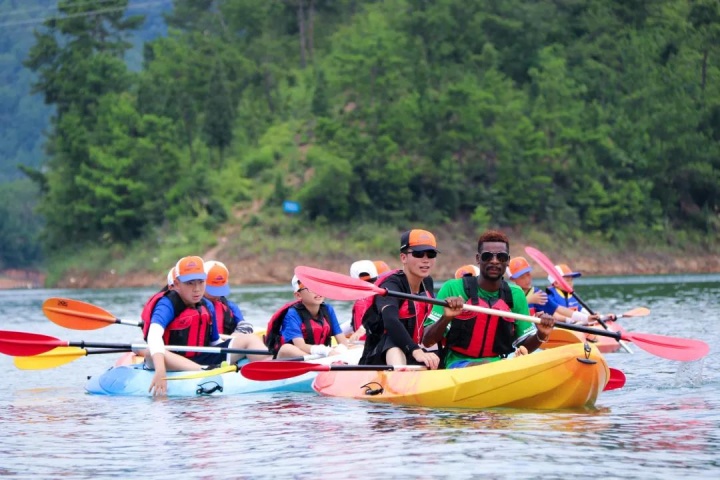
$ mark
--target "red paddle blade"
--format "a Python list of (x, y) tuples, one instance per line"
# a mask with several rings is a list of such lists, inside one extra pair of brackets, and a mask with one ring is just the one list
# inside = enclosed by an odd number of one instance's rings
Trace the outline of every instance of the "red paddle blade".
[(655, 334), (633, 333), (627, 332), (622, 334), (622, 340), (631, 341), (640, 348), (650, 353), (663, 358), (679, 361), (693, 361), (701, 359), (709, 353), (709, 347), (707, 343), (699, 340), (674, 337), (669, 337)]
[(8, 331), (0, 331), (0, 353), (13, 356), (31, 356), (41, 354), (59, 346), (67, 346), (68, 342), (49, 336), (24, 332)]
[(355, 279), (349, 276), (333, 272), (305, 266), (297, 266), (295, 269), (295, 274), (300, 280), (304, 286), (314, 293), (331, 299), (340, 300), (356, 300), (377, 294), (384, 295), (386, 290), (366, 281), (359, 279)]
[(620, 370), (614, 368), (610, 368), (610, 378), (608, 382), (604, 388), (604, 391), (617, 389), (621, 388), (625, 385), (626, 381), (625, 374)]
[(288, 361), (274, 361), (261, 361), (248, 363), (241, 368), (240, 373), (246, 378), (251, 380), (264, 381), (278, 380), (295, 377), (313, 371), (330, 371), (330, 365), (322, 365), (304, 362)]
[(553, 263), (540, 251), (532, 247), (526, 247), (525, 249), (526, 253), (538, 263), (560, 286), (565, 292), (573, 293), (573, 288), (569, 285), (560, 272), (558, 272)]

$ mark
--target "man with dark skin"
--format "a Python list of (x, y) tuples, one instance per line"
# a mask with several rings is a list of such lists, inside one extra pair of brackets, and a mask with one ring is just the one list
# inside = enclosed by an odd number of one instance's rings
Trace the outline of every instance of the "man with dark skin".
[[(547, 341), (554, 325), (554, 319), (545, 313), (541, 317), (541, 322), (536, 328), (534, 323), (526, 321), (507, 319), (493, 315), (448, 309), (441, 306), (435, 306), (425, 322), (424, 328), (423, 345), (431, 347), (444, 339), (447, 350), (445, 361), (447, 368), (457, 368), (500, 360), (518, 349), (519, 354), (534, 351)], [(516, 285), (510, 285), (502, 279), (509, 261), (509, 240), (501, 231), (488, 230), (479, 237), (476, 261), (480, 269), (480, 276), (455, 279), (445, 282), (437, 295), (438, 299), (461, 297), (468, 303), (525, 315), (529, 314), (528, 305), (524, 292)]]

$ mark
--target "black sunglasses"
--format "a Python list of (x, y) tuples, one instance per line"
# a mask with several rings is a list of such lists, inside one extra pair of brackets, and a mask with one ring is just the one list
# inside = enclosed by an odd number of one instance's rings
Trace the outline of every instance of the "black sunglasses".
[(480, 253), (480, 260), (484, 262), (490, 261), (494, 256), (498, 261), (502, 263), (509, 261), (510, 255), (506, 252), (494, 252), (484, 251)]
[(437, 257), (438, 252), (433, 250), (429, 250), (425, 251), (410, 251), (405, 253), (411, 254), (414, 258), (418, 258), (419, 259), (423, 258), (427, 255), (428, 259), (433, 259)]

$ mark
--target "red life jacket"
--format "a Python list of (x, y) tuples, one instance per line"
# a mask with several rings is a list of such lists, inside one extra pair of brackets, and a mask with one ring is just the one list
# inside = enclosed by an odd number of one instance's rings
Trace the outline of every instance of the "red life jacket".
[[(174, 313), (174, 319), (165, 329), (163, 337), (165, 345), (198, 346), (210, 346), (212, 330), (211, 324), (214, 320), (204, 302), (209, 301), (204, 299), (193, 308), (187, 306), (176, 292), (172, 290), (165, 290), (157, 293), (151, 297), (144, 307), (141, 316), (143, 323), (143, 335), (146, 340), (153, 311), (160, 298), (167, 297), (172, 302)], [(199, 352), (176, 352), (188, 358), (196, 356)]]
[(237, 323), (225, 297), (221, 296), (212, 301), (215, 311), (215, 321), (219, 332), (226, 335), (231, 335), (235, 330)]
[[(399, 319), (410, 335), (415, 343), (420, 343), (423, 335), (423, 322), (430, 312), (432, 305), (424, 302), (401, 300), (399, 307)], [(380, 337), (385, 331), (382, 319), (380, 314), (375, 307), (374, 300), (376, 296), (370, 296), (363, 300), (369, 301), (369, 305), (365, 309), (362, 324), (365, 328), (367, 332), (368, 338), (366, 338), (366, 350), (368, 347), (368, 343), (378, 342)], [(403, 270), (394, 270), (380, 276), (376, 282), (376, 285), (381, 286), (392, 275), (401, 276), (405, 285), (407, 282)], [(424, 294), (429, 298), (433, 298), (432, 287), (425, 289)], [(409, 293), (410, 288), (408, 283), (406, 290), (407, 289)], [(432, 285), (432, 279), (429, 279), (430, 285)]]
[(331, 344), (331, 330), (330, 317), (327, 307), (323, 302), (320, 307), (317, 318), (313, 318), (308, 310), (299, 299), (286, 304), (274, 313), (269, 321), (266, 329), (266, 333), (263, 340), (275, 357), (280, 348), (285, 342), (281, 334), (281, 328), (284, 320), (290, 308), (295, 308), (298, 312), (302, 320), (301, 329), (305, 342), (309, 345), (316, 345), (320, 344), (330, 346)]
[[(498, 316), (475, 312), (464, 312), (453, 319), (446, 340), (446, 347), (456, 352), (474, 358), (505, 356), (514, 351), (512, 344), (515, 339), (515, 328), (514, 321), (505, 320)], [(511, 312), (513, 304), (512, 293), (508, 284), (503, 280), (500, 289), (499, 299), (492, 299), (488, 302), (478, 298), (477, 287), (478, 289), (477, 277), (463, 277), (463, 285), (470, 304), (504, 311)]]

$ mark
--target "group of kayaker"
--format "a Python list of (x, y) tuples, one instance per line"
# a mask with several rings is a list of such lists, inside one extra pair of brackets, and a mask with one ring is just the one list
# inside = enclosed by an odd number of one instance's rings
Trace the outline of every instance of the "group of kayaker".
[[(371, 296), (354, 303), (350, 328), (344, 332), (331, 305), (324, 303), (324, 297), (311, 291), (295, 276), (291, 282), (295, 299), (271, 315), (264, 341), (252, 333), (252, 326), (244, 321), (239, 308), (226, 298), (229, 293), (229, 273), (224, 264), (194, 256), (181, 258), (168, 274), (168, 285), (150, 299), (143, 310), (144, 332), (150, 353), (145, 356), (146, 367), (156, 370), (150, 389), (153, 394), (166, 394), (167, 388), (165, 377), (168, 370), (199, 370), (205, 365), (217, 365), (225, 360), (225, 354), (189, 353), (182, 355), (165, 350), (163, 345), (214, 346), (238, 349), (268, 349), (272, 355), (248, 355), (250, 361), (311, 355), (326, 356), (344, 352), (351, 345), (345, 333), (354, 332), (350, 339), (365, 338), (360, 364), (377, 365), (419, 364), (431, 368), (456, 368), (500, 360), (511, 354), (522, 355), (533, 351), (547, 341), (556, 320), (587, 323), (595, 318), (577, 312), (568, 302), (569, 295), (561, 291), (554, 295), (544, 295), (532, 289), (528, 262), (522, 257), (510, 259), (509, 240), (502, 232), (490, 230), (478, 237), (476, 265), (461, 266), (454, 278), (444, 283), (436, 297), (446, 301), (446, 306), (435, 306), (423, 301), (407, 300), (393, 296)], [(350, 266), (351, 276), (371, 282), (393, 291), (431, 298), (435, 296), (431, 272), (439, 252), (434, 234), (426, 230), (414, 229), (401, 234), (399, 259), (402, 268), (391, 271), (385, 262), (359, 261)], [(525, 315), (534, 314), (542, 320), (536, 325), (530, 322), (463, 310), (465, 303)], [(232, 355), (228, 361), (237, 362), (242, 356)], [(578, 276), (568, 269), (564, 276)], [(517, 284), (504, 281), (505, 274)], [(333, 336), (338, 344), (332, 347)], [(229, 337), (222, 339), (221, 332)]]

